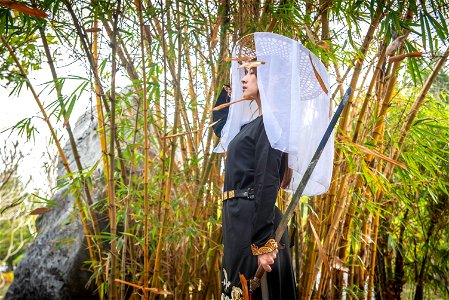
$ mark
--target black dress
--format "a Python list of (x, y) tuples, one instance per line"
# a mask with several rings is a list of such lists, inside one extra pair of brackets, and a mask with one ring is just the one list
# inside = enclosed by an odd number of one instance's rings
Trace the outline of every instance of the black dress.
[[(283, 152), (272, 148), (266, 134), (262, 117), (260, 116), (244, 126), (228, 146), (225, 174), (224, 191), (254, 188), (254, 199), (242, 198), (232, 198), (223, 202), (222, 223), (224, 250), (222, 276), (222, 299), (232, 299), (231, 292), (233, 288), (241, 288), (239, 273), (243, 274), (247, 280), (253, 277), (258, 267), (258, 258), (251, 253), (251, 244), (261, 247), (270, 239), (274, 238), (275, 231), (282, 217), (280, 210), (275, 205), (278, 191), (283, 172), (282, 158)], [(287, 238), (287, 232), (285, 232), (275, 263), (271, 267), (273, 272), (267, 273), (267, 283), (270, 300), (285, 299), (295, 299), (295, 284)], [(252, 294), (252, 300), (262, 299), (261, 287)]]

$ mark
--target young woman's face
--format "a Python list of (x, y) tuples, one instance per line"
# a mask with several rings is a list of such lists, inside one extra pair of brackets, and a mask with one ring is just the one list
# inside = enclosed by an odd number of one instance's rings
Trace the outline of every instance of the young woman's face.
[(257, 76), (256, 68), (250, 68), (246, 69), (245, 67), (245, 75), (242, 79), (243, 95), (243, 97), (248, 98), (257, 99), (258, 95), (258, 91)]

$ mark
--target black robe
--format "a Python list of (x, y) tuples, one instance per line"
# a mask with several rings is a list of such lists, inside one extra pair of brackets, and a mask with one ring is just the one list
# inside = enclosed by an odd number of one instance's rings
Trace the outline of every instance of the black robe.
[[(275, 205), (278, 191), (284, 168), (282, 161), (283, 152), (272, 148), (266, 134), (262, 117), (260, 116), (242, 127), (240, 131), (228, 146), (225, 174), (224, 191), (254, 188), (254, 199), (240, 198), (233, 198), (223, 202), (222, 223), (224, 250), (222, 276), (222, 299), (231, 299), (231, 291), (234, 286), (241, 288), (239, 273), (243, 274), (247, 280), (253, 277), (258, 267), (258, 258), (251, 253), (251, 243), (259, 247), (264, 245), (270, 238), (274, 238), (275, 231), (282, 217), (282, 213)], [(295, 284), (294, 273), (292, 269), (287, 233), (286, 231), (281, 241), (282, 246), (272, 267), (272, 272), (266, 274), (270, 300), (285, 299), (295, 299)], [(253, 294), (252, 300), (262, 299), (260, 287)]]

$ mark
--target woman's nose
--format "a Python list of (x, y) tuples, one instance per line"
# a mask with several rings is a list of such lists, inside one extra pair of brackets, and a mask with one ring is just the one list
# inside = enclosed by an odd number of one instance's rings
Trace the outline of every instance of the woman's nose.
[(246, 76), (247, 78), (246, 74), (241, 80), (241, 81), (243, 84), (247, 82)]

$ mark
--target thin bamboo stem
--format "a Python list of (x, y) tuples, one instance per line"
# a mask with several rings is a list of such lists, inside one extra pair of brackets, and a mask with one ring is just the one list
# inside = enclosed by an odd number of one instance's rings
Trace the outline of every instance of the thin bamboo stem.
[(379, 73), (385, 61), (385, 49), (386, 49), (384, 45), (382, 45), (379, 57), (371, 79), (370, 84), (366, 93), (362, 106), (358, 115), (357, 124), (356, 122), (356, 127), (354, 130), (352, 141), (357, 143), (360, 132), (360, 129), (364, 119), (368, 106), (370, 100), (372, 96), (372, 92), (378, 79)]
[[(142, 70), (143, 90), (142, 94), (143, 106), (143, 113), (144, 125), (143, 129), (144, 133), (144, 200), (144, 245), (143, 254), (144, 258), (143, 283), (144, 288), (148, 288), (150, 271), (149, 266), (149, 197), (148, 193), (149, 163), (149, 147), (148, 124), (148, 109), (147, 92), (146, 71), (145, 56), (146, 58), (144, 39), (144, 26), (142, 14), (142, 5), (141, 1), (136, 1), (136, 4), (138, 13), (140, 29), (140, 46), (142, 62)], [(144, 290), (144, 298), (147, 299), (147, 292)]]
[(367, 299), (372, 299), (372, 295), (374, 283), (375, 269), (376, 262), (377, 244), (378, 237), (379, 223), (379, 214), (380, 213), (376, 212), (373, 227), (374, 236), (373, 239), (374, 241), (371, 252), (371, 258), (370, 271), (368, 279), (367, 295)]
[(117, 244), (117, 214), (115, 188), (115, 176), (114, 176), (116, 165), (115, 149), (116, 133), (116, 119), (115, 115), (116, 111), (116, 92), (115, 88), (116, 84), (116, 63), (117, 43), (118, 21), (121, 8), (121, 0), (118, 0), (117, 5), (113, 14), (113, 33), (111, 43), (112, 52), (111, 75), (111, 84), (110, 99), (111, 103), (110, 112), (110, 139), (109, 154), (110, 158), (108, 177), (108, 192), (110, 233), (112, 238), (110, 251), (111, 253), (111, 270), (110, 279), (108, 279), (108, 293), (109, 299), (113, 300), (118, 299), (119, 291), (116, 281), (120, 276), (118, 259), (119, 259)]
[[(159, 287), (159, 277), (161, 264), (162, 246), (168, 220), (169, 216), (172, 181), (173, 172), (175, 165), (176, 144), (172, 140), (171, 144), (171, 148), (168, 172), (165, 187), (165, 192), (163, 206), (163, 214), (161, 227), (160, 227), (157, 245), (155, 262), (152, 280), (152, 287)], [(175, 108), (173, 129), (172, 132), (176, 134), (179, 122), (180, 100), (181, 92), (180, 88), (181, 72), (181, 55), (182, 47), (180, 35), (180, 31), (178, 29), (178, 66), (176, 79), (174, 80), (175, 98)], [(179, 22), (179, 3), (176, 1), (176, 7), (178, 20)]]

